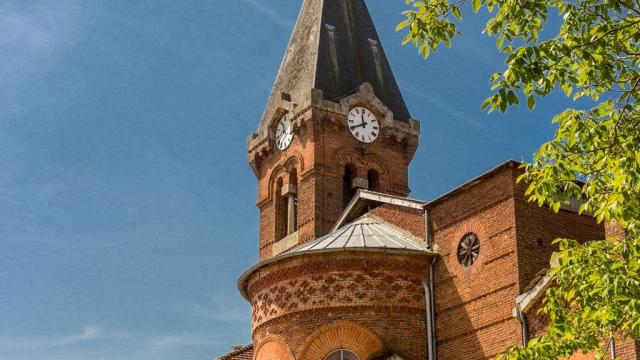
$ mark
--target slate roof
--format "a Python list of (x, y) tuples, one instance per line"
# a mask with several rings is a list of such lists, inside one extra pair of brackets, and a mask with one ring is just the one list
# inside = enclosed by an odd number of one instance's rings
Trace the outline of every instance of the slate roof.
[(355, 249), (379, 249), (400, 250), (429, 251), (429, 249), (419, 240), (396, 229), (370, 216), (365, 216), (331, 233), (313, 241), (293, 249), (284, 254), (301, 253), (306, 253), (316, 251), (336, 249), (337, 250), (342, 249), (346, 250)]
[(375, 27), (364, 0), (304, 0), (294, 31), (266, 106), (260, 126), (260, 130), (266, 129), (274, 116), (278, 99), (285, 92), (293, 103), (303, 104), (310, 95), (310, 88), (322, 90), (325, 99), (335, 101), (354, 92), (365, 81), (373, 86), (375, 95), (392, 111), (396, 120), (407, 121), (411, 118), (383, 49)]

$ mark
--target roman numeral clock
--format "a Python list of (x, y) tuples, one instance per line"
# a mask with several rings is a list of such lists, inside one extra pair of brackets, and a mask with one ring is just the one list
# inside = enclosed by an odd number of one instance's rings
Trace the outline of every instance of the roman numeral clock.
[(380, 125), (376, 117), (369, 109), (362, 107), (355, 107), (349, 112), (347, 120), (349, 129), (352, 135), (359, 141), (365, 143), (371, 143), (376, 140), (380, 133)]

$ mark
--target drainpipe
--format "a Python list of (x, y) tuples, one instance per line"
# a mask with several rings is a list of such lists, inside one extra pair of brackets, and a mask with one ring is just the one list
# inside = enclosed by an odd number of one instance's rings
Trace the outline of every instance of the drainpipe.
[(525, 313), (521, 311), (519, 303), (515, 310), (517, 319), (518, 319), (521, 325), (522, 331), (522, 342), (524, 347), (527, 347), (529, 341), (529, 337), (528, 322), (527, 317)]
[(616, 348), (615, 339), (611, 338), (610, 343), (610, 347), (611, 359), (615, 359), (617, 356), (616, 351), (617, 353)]
[(431, 311), (430, 318), (430, 322), (432, 327), (431, 338), (430, 337), (431, 343), (431, 360), (437, 360), (436, 343), (435, 316), (435, 301), (434, 278), (434, 266), (437, 260), (438, 259), (433, 259), (430, 264), (430, 279), (429, 284), (431, 297), (430, 295), (430, 307)]
[(426, 314), (427, 336), (427, 352), (429, 360), (435, 360), (433, 353), (433, 340), (432, 342), (433, 334), (433, 325), (431, 316), (432, 312), (431, 305), (431, 290), (428, 278), (423, 283), (424, 290), (426, 303)]
[[(427, 351), (429, 360), (437, 360), (435, 325), (435, 303), (434, 280), (434, 267), (436, 260), (432, 258), (429, 265), (429, 271), (428, 278), (423, 284), (425, 293), (427, 328), (427, 339), (428, 347)], [(429, 211), (425, 206), (424, 210), (425, 230), (425, 238), (429, 249), (433, 250), (434, 248), (432, 238), (430, 234), (429, 219)]]

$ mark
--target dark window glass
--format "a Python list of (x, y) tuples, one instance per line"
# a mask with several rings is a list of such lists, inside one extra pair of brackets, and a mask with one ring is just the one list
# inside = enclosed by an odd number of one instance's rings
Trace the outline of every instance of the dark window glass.
[(275, 241), (278, 241), (284, 238), (287, 234), (287, 211), (288, 203), (286, 198), (282, 194), (283, 178), (278, 178), (275, 191), (274, 191), (276, 200), (275, 205)]
[(338, 350), (328, 355), (325, 359), (326, 360), (359, 360), (357, 356), (357, 355), (350, 351), (346, 350)]
[(299, 193), (298, 185), (297, 170), (293, 169), (290, 174), (290, 183), (293, 184), (296, 188), (296, 192), (294, 196), (293, 207), (294, 205), (293, 212), (293, 232), (297, 231), (298, 229), (298, 191)]
[(344, 170), (343, 183), (343, 209), (346, 208), (349, 203), (355, 194), (355, 190), (352, 187), (352, 182), (355, 176), (355, 168), (351, 165), (346, 165)]
[(369, 170), (368, 173), (368, 177), (369, 189), (373, 191), (379, 191), (381, 190), (379, 186), (379, 173), (375, 170)]

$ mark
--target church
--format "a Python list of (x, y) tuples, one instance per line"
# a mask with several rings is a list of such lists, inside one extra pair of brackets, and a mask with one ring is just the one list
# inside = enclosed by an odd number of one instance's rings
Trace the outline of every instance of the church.
[[(429, 200), (411, 199), (407, 172), (419, 144), (421, 125), (407, 108), (364, 0), (304, 0), (293, 34), (256, 132), (248, 137), (249, 164), (258, 180), (259, 236), (259, 262), (241, 275), (237, 288), (252, 307), (252, 344), (238, 347), (218, 360), (348, 360), (403, 359), (409, 360), (490, 359), (512, 346), (525, 344), (543, 331), (547, 320), (537, 312), (544, 292), (553, 283), (545, 275), (553, 251), (552, 240), (561, 237), (592, 241), (612, 234), (612, 230), (577, 212), (578, 202), (564, 206), (557, 214), (527, 201), (525, 184), (516, 182), (521, 171), (519, 162), (507, 161), (438, 198)], [(611, 344), (622, 359), (640, 360), (640, 345), (629, 340)]]

